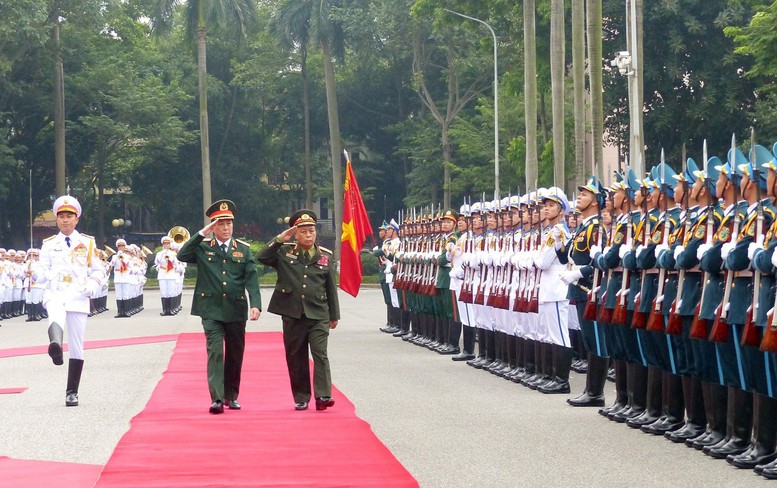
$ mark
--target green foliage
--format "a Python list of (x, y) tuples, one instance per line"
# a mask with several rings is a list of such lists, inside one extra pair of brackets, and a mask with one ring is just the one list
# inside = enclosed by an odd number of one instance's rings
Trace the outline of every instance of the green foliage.
[(379, 263), (377, 257), (369, 253), (362, 253), (360, 254), (362, 269), (362, 275), (365, 276), (376, 275), (381, 271)]

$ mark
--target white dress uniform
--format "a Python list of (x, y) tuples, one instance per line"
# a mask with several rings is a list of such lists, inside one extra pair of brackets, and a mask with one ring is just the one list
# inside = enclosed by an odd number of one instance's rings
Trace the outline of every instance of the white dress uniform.
[(563, 242), (568, 241), (571, 236), (564, 223), (555, 225), (549, 232), (535, 260), (535, 264), (542, 272), (538, 296), (540, 325), (539, 330), (541, 341), (566, 347), (570, 346), (568, 326), (568, 303), (567, 296), (568, 286), (561, 281), (560, 275), (566, 268), (559, 260), (554, 246), (553, 231), (560, 233)]

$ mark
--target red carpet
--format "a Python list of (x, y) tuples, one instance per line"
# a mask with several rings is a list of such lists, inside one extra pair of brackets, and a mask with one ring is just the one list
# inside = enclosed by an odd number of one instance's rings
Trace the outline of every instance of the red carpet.
[[(178, 338), (178, 334), (170, 334), (166, 335), (134, 337), (115, 339), (91, 341), (84, 342), (84, 349), (95, 349), (109, 347), (114, 347), (143, 344), (174, 341)], [(0, 358), (4, 358), (31, 355), (47, 354), (48, 348), (48, 343), (37, 346), (22, 347), (14, 348), (0, 349)], [(67, 344), (63, 344), (63, 351), (68, 351)], [(42, 341), (46, 340), (45, 335), (41, 336)]]
[(6, 488), (21, 488), (49, 486), (60, 486), (74, 488), (89, 487), (93, 486), (103, 466), (97, 465), (25, 460), (14, 459), (0, 456), (0, 473), (2, 473), (2, 480), (1, 485)]
[(216, 486), (291, 487), (311, 486), (322, 487), (417, 487), (418, 483), (375, 436), (368, 424), (356, 417), (354, 406), (338, 391), (332, 392), (337, 405), (326, 411), (294, 411), (280, 333), (248, 333), (240, 399), (242, 411), (225, 410), (223, 415), (210, 415), (207, 410), (210, 403), (205, 372), (205, 347), (203, 334), (182, 334), (167, 369), (144, 410), (132, 420), (130, 429), (120, 441), (95, 487), (212, 487)]

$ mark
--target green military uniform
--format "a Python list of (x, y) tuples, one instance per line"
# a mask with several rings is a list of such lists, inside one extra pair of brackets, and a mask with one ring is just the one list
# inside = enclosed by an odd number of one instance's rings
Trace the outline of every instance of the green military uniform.
[[(261, 309), (261, 303), (256, 262), (248, 243), (231, 238), (225, 252), (214, 239), (196, 233), (179, 249), (177, 257), (179, 261), (196, 264), (198, 270), (191, 313), (201, 317), (203, 328), (206, 336), (208, 357), (207, 366), (208, 383), (212, 401), (236, 401), (239, 391), (245, 340), (246, 321), (249, 307)], [(234, 218), (227, 216), (213, 217), (223, 202), (228, 202), (227, 207), (234, 209), (234, 203), (226, 201), (217, 201), (206, 213), (214, 220), (218, 218)]]
[[(314, 361), (314, 390), (318, 409), (321, 398), (331, 401), (331, 379), (327, 349), (330, 322), (339, 320), (340, 315), (337, 291), (335, 263), (331, 251), (315, 245), (307, 251), (297, 244), (286, 244), (276, 238), (258, 254), (257, 259), (262, 263), (276, 268), (279, 276), (267, 311), (282, 316), (284, 341), (287, 363), (293, 396), (299, 410), (306, 408), (311, 396), (308, 351), (308, 345)], [(290, 218), (290, 225), (315, 225), (316, 218), (312, 210), (296, 211)], [(299, 221), (304, 217), (312, 218), (312, 224)]]

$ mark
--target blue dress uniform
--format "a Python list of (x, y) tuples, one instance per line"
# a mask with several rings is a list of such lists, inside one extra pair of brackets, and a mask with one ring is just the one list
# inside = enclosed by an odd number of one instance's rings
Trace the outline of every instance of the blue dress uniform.
[[(597, 215), (591, 215), (580, 223), (571, 239), (566, 246), (557, 252), (561, 264), (571, 263), (578, 267), (581, 277), (576, 284), (569, 284), (567, 297), (570, 302), (574, 301), (585, 347), (588, 353), (587, 357), (588, 365), (585, 391), (580, 395), (566, 401), (573, 406), (604, 406), (604, 385), (608, 374), (609, 360), (603, 326), (592, 320), (584, 319), (583, 314), (589, 296), (583, 288), (592, 289), (594, 285), (593, 280), (594, 268), (590, 249), (602, 242), (607, 242), (606, 231), (602, 225), (597, 210)], [(605, 201), (604, 187), (596, 177), (591, 177), (584, 186), (577, 186), (580, 192), (586, 191), (594, 196), (599, 209), (603, 208)]]
[[(177, 256), (179, 261), (195, 264), (199, 267), (192, 305), (192, 315), (200, 316), (207, 341), (208, 360), (207, 365), (208, 384), (212, 403), (210, 413), (215, 414), (222, 413), (224, 400), (232, 409), (240, 409), (238, 398), (245, 345), (245, 329), (249, 307), (261, 309), (261, 300), (255, 259), (247, 243), (231, 238), (228, 246), (222, 249), (214, 238), (207, 238), (198, 232), (181, 246)], [(228, 200), (218, 200), (205, 212), (212, 222), (221, 219), (234, 219), (235, 204)]]

